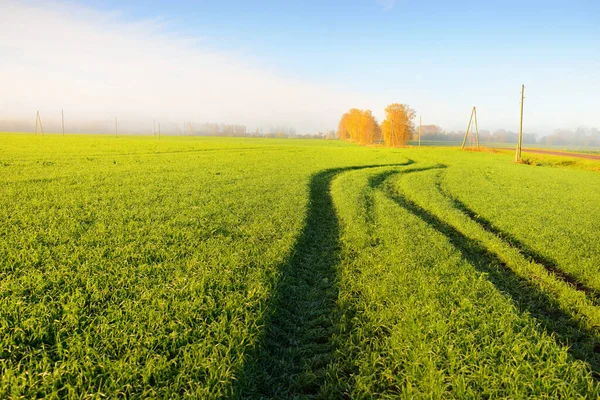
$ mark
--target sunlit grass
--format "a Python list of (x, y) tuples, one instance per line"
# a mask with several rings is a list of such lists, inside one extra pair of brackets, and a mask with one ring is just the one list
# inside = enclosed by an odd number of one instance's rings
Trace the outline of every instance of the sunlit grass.
[(453, 149), (406, 149), (364, 148), (336, 141), (147, 137), (0, 135), (0, 397), (269, 397), (434, 397), (597, 397), (598, 354), (600, 241), (599, 173), (571, 168), (550, 168), (513, 164), (511, 155), (464, 152)]

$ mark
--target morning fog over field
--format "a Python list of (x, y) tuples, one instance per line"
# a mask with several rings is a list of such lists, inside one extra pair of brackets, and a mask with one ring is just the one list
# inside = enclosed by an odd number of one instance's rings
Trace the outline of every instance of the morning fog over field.
[(600, 6), (595, 0), (486, 2), (426, 0), (416, 4), (399, 0), (258, 1), (106, 0), (44, 2), (0, 1), (0, 399), (188, 398), (193, 399), (350, 399), (600, 398), (600, 123), (597, 98), (600, 91)]

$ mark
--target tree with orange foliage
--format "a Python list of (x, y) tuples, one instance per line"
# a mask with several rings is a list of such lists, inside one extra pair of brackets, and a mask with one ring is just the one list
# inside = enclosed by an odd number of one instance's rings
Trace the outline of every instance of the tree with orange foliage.
[(385, 144), (389, 147), (400, 147), (406, 145), (414, 132), (414, 125), (415, 111), (405, 104), (394, 103), (385, 108), (386, 117), (382, 124), (381, 128)]
[(377, 142), (380, 138), (381, 132), (379, 125), (369, 109), (362, 112), (360, 124), (361, 127), (360, 132), (359, 144), (366, 145), (372, 144)]
[(363, 145), (373, 144), (380, 140), (381, 136), (381, 130), (376, 120), (369, 109), (364, 111), (354, 108), (347, 113), (343, 115), (338, 127), (338, 134), (341, 139), (351, 141)]
[(340, 140), (349, 140), (350, 138), (348, 130), (346, 126), (349, 117), (348, 113), (345, 113), (342, 117), (338, 125), (338, 136)]
[(348, 130), (350, 141), (357, 142), (357, 144), (360, 140), (360, 135), (362, 116), (362, 110), (357, 109), (353, 108), (346, 114), (348, 115), (346, 123), (346, 129)]

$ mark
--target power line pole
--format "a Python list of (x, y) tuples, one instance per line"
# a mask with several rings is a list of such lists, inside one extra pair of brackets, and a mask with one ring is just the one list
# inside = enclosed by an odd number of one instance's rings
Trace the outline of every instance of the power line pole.
[(37, 111), (36, 114), (35, 127), (34, 136), (37, 136), (38, 121), (39, 117), (39, 111)]
[(464, 149), (471, 127), (471, 126), (473, 119), (475, 107), (475, 105), (472, 110), (467, 130), (464, 137), (462, 144), (461, 149)]
[(117, 117), (115, 117), (115, 137), (118, 137), (118, 128)]
[(61, 110), (61, 114), (62, 126), (62, 134), (64, 137), (65, 132), (64, 127), (64, 110)]
[(161, 132), (160, 125), (160, 121), (158, 124), (158, 138), (160, 141)]
[(419, 147), (421, 147), (421, 142), (422, 126), (422, 118), (420, 115), (419, 135)]
[(156, 123), (154, 118), (153, 121), (153, 135), (156, 136)]
[(37, 111), (36, 120), (36, 124), (35, 135), (37, 135), (37, 130), (38, 122), (39, 120), (39, 124), (41, 135), (44, 135), (44, 133), (41, 118), (39, 111)]
[(520, 125), (518, 142), (516, 152), (516, 156), (515, 160), (516, 162), (520, 162), (522, 161), (521, 154), (522, 145), (523, 125), (523, 119), (524, 97), (524, 93), (525, 85), (522, 85), (521, 99), (520, 110)]
[(474, 115), (474, 119), (476, 131), (476, 139), (477, 149), (479, 149), (479, 135), (478, 124), (476, 108), (474, 105), (473, 111)]

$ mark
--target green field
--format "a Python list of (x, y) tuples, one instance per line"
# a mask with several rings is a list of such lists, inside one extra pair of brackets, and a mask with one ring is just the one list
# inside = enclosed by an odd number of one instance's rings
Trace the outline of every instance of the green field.
[(0, 398), (289, 398), (314, 398), (597, 398), (600, 388), (600, 173), (570, 165), (531, 166), (512, 163), (513, 154), (466, 152), (453, 148), (392, 149), (360, 147), (341, 142), (263, 139), (103, 137), (99, 136), (33, 136), (0, 134)]

